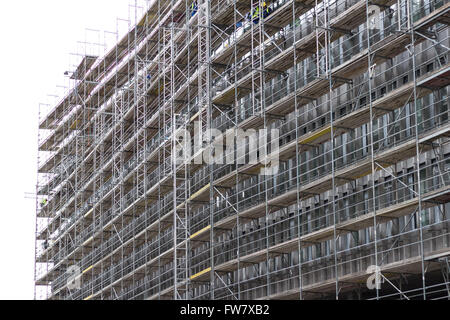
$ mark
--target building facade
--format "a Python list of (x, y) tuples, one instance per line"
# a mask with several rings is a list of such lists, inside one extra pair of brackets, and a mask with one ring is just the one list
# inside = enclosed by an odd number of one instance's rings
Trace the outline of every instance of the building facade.
[[(450, 82), (449, 45), (450, 4), (448, 0), (287, 0), (270, 1), (242, 0), (153, 0), (144, 2), (145, 14), (113, 48), (102, 57), (86, 55), (71, 76), (71, 88), (58, 104), (40, 119), (39, 172), (36, 229), (36, 299), (229, 299), (450, 299), (449, 265), (450, 247), (450, 132), (448, 86)], [(256, 140), (262, 147), (252, 155)], [(214, 128), (214, 137), (202, 137)]]

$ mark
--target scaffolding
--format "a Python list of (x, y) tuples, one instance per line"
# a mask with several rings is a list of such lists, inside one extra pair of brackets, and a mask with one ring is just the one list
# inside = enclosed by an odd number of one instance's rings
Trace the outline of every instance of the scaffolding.
[[(70, 76), (71, 87), (62, 99), (40, 119), (36, 222), (35, 299), (60, 300), (138, 299), (142, 300), (177, 299), (450, 299), (449, 265), (450, 249), (450, 134), (448, 86), (450, 82), (449, 41), (450, 4), (448, 0), (219, 0), (134, 0), (126, 34), (107, 53), (95, 55), (85, 52)], [(266, 135), (280, 147), (258, 157), (268, 160), (276, 153), (280, 160), (275, 171), (268, 161), (250, 162), (251, 138), (217, 155), (212, 146), (231, 134), (234, 142), (239, 139), (239, 130), (250, 130), (277, 131), (279, 136)], [(218, 129), (222, 134), (208, 137), (209, 130)]]

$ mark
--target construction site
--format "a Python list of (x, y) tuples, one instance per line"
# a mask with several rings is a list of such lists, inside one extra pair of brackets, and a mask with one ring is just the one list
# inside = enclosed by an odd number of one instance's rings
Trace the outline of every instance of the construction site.
[[(450, 114), (448, 93), (450, 81), (450, 0), (198, 0), (132, 0), (140, 13), (124, 35), (102, 55), (84, 54), (69, 73), (71, 86), (48, 112), (40, 112), (36, 222), (35, 299), (56, 300), (420, 300), (450, 299)], [(280, 161), (270, 175), (261, 173), (274, 163), (248, 161), (252, 139), (217, 156), (212, 147), (219, 137), (203, 141), (202, 135), (212, 129), (232, 133), (237, 140), (238, 131), (279, 132), (275, 138), (279, 148), (258, 156), (267, 160), (275, 152)], [(200, 145), (181, 162), (175, 160), (181, 146), (197, 140), (196, 129), (200, 131)], [(201, 153), (234, 161), (190, 162)]]

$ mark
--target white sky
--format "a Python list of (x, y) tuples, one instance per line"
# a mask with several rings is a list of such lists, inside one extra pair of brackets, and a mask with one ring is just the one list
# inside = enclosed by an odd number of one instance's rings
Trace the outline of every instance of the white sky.
[[(76, 53), (77, 42), (85, 40), (85, 28), (102, 30), (100, 41), (104, 41), (103, 30), (116, 31), (116, 17), (127, 19), (129, 15), (129, 0), (80, 0), (74, 1), (62, 0), (24, 0), (22, 1), (2, 1), (0, 5), (0, 88), (1, 103), (0, 132), (0, 178), (0, 299), (33, 299), (34, 257), (34, 231), (35, 201), (25, 198), (25, 192), (35, 192), (37, 157), (37, 132), (39, 103), (50, 103), (47, 94), (54, 94), (58, 90), (56, 86), (65, 84), (64, 71), (75, 69), (70, 66), (75, 63), (69, 54)], [(99, 36), (93, 32), (87, 32), (88, 37)], [(119, 22), (119, 28), (126, 26), (126, 22)]]

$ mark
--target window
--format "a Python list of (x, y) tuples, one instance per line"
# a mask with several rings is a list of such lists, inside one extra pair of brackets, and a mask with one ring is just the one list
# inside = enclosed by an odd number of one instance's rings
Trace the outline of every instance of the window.
[(360, 99), (360, 106), (365, 106), (366, 104), (366, 97), (364, 97)]
[(448, 153), (444, 155), (445, 161), (445, 169), (443, 170), (447, 171), (445, 172), (450, 171), (450, 153)]

